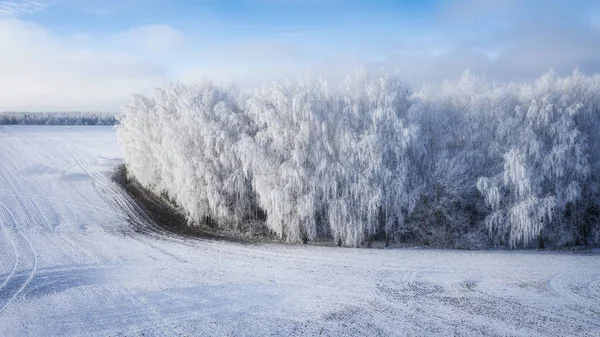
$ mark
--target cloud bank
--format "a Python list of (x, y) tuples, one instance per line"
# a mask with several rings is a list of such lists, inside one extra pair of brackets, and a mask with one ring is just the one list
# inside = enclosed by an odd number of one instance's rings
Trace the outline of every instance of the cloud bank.
[[(180, 25), (178, 20), (158, 15), (145, 17), (143, 23), (112, 22), (120, 28), (97, 31), (70, 29), (56, 29), (49, 23), (35, 19), (52, 3), (32, 1), (0, 1), (0, 111), (29, 110), (118, 110), (132, 92), (146, 92), (168, 80), (194, 81), (206, 76), (221, 84), (236, 84), (243, 88), (250, 88), (289, 76), (317, 75), (334, 81), (356, 67), (398, 69), (405, 80), (415, 87), (448, 79), (457, 79), (467, 69), (499, 82), (530, 80), (551, 69), (560, 75), (570, 74), (578, 66), (586, 73), (600, 73), (600, 5), (584, 0), (575, 3), (559, 0), (540, 1), (508, 0), (452, 0), (435, 4), (425, 12), (400, 12), (387, 16), (374, 12), (340, 15), (343, 19), (328, 24), (315, 21), (304, 25), (281, 24), (295, 16), (296, 12), (278, 13), (279, 19), (244, 23), (238, 19), (207, 15), (193, 25)], [(131, 6), (114, 7), (109, 13), (96, 14), (108, 21), (119, 10), (130, 10)], [(317, 3), (295, 4), (299, 6), (313, 6), (313, 12), (318, 12)], [(332, 2), (332, 9), (345, 3)], [(134, 16), (126, 11), (119, 18)], [(102, 8), (99, 0), (95, 4)]]
[[(162, 83), (167, 77), (167, 66), (150, 62), (133, 54), (109, 48), (95, 48), (90, 38), (83, 35), (59, 36), (36, 24), (13, 19), (0, 20), (0, 68), (0, 111), (28, 111), (117, 110), (133, 91), (146, 91)], [(139, 44), (138, 38), (143, 39), (144, 32), (140, 31), (130, 45)], [(126, 36), (119, 36), (120, 42), (125, 43)]]

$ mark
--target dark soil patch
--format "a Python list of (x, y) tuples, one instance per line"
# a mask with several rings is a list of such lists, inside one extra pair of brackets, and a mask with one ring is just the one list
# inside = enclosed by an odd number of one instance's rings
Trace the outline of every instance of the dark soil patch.
[(221, 240), (239, 243), (250, 244), (274, 240), (273, 236), (269, 234), (259, 233), (245, 233), (229, 231), (222, 231), (212, 227), (199, 225), (190, 226), (184, 214), (174, 205), (164, 198), (148, 190), (135, 180), (128, 177), (127, 170), (125, 165), (120, 165), (116, 169), (112, 177), (112, 179), (126, 191), (131, 198), (136, 201), (147, 217), (151, 219), (161, 230), (184, 237)]

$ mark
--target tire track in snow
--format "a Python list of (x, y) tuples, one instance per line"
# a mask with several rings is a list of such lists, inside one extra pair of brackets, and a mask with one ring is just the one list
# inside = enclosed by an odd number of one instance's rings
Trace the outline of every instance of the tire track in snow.
[[(18, 190), (15, 175), (6, 165), (7, 160), (0, 160), (0, 174), (9, 188), (15, 194), (17, 203), (24, 217), (24, 223), (20, 223), (15, 215), (5, 204), (0, 201), (0, 213), (4, 214), (2, 229), (8, 239), (8, 233), (6, 230), (6, 220), (11, 222), (16, 238), (9, 239), (14, 250), (15, 260), (12, 270), (7, 276), (0, 290), (0, 315), (10, 303), (11, 304), (27, 285), (35, 274), (37, 267), (37, 254), (33, 246), (27, 238), (21, 232), (21, 225), (27, 228), (34, 228), (35, 224), (33, 215), (29, 212), (25, 202)], [(24, 269), (24, 273), (17, 273), (17, 269)], [(42, 220), (38, 216), (37, 221)]]
[(33, 228), (33, 226), (37, 224), (42, 226), (49, 230), (54, 229), (49, 224), (48, 219), (42, 211), (37, 203), (32, 199), (24, 197), (25, 195), (14, 172), (6, 164), (6, 162), (11, 162), (12, 166), (16, 169), (16, 165), (11, 161), (2, 161), (0, 163), (0, 173), (6, 182), (9, 188), (15, 196), (23, 213), (28, 219), (29, 228)]
[[(110, 266), (90, 265), (69, 265), (65, 267), (60, 267), (38, 268), (33, 278), (26, 286), (16, 297), (13, 303), (17, 303), (23, 301), (29, 301), (65, 291), (77, 287), (103, 283), (107, 280), (104, 271), (111, 268)], [(15, 273), (13, 277), (17, 279), (26, 279), (28, 272), (27, 270)]]
[[(5, 238), (9, 245), (12, 249), (14, 258), (10, 272), (6, 276), (4, 280), (0, 285), (0, 298), (2, 298), (3, 290), (14, 275), (16, 270), (19, 263), (19, 253), (15, 244), (13, 240), (9, 235), (6, 229), (5, 222), (2, 215), (5, 212), (0, 212), (0, 225), (2, 229), (2, 232)], [(4, 254), (4, 249), (2, 253), (2, 261), (0, 261), (4, 263), (9, 254)]]
[[(67, 205), (83, 209), (88, 211), (95, 212), (103, 214), (110, 213), (113, 215), (121, 217), (126, 217), (121, 213), (117, 212), (111, 209), (78, 202), (63, 200), (47, 197), (42, 195), (30, 194), (20, 194), (29, 198), (42, 200), (51, 203), (55, 203)], [(0, 195), (5, 195), (18, 196), (19, 194), (11, 190), (7, 189), (0, 188)]]
[[(64, 148), (75, 161), (78, 166), (82, 168), (86, 174), (93, 178), (93, 181), (100, 185), (99, 195), (104, 196), (107, 192), (109, 201), (113, 203), (118, 209), (122, 210), (133, 225), (134, 229), (125, 228), (126, 232), (133, 234), (137, 231), (158, 240), (168, 239), (177, 243), (189, 245), (191, 241), (165, 230), (159, 226), (150, 218), (146, 214), (137, 203), (133, 200), (119, 187), (102, 174), (96, 171), (85, 159), (81, 154), (71, 147), (64, 143)], [(131, 234), (130, 238), (150, 247), (182, 263), (190, 263), (189, 261), (174, 254), (147, 240), (143, 240)]]
[[(12, 303), (27, 286), (31, 281), (36, 273), (37, 267), (37, 253), (34, 248), (24, 235), (17, 230), (17, 233), (21, 239), (26, 245), (25, 250), (29, 251), (31, 255), (32, 265), (28, 270), (18, 277), (17, 278), (15, 273), (6, 284), (6, 286), (0, 290), (0, 300), (4, 301), (0, 305), (0, 315), (6, 309), (8, 305)], [(16, 219), (11, 211), (0, 201), (0, 207), (3, 208), (12, 220), (16, 226)], [(18, 248), (22, 249), (22, 245)], [(24, 259), (19, 261), (26, 261)]]
[[(83, 169), (85, 173), (92, 177), (93, 181), (100, 185), (103, 190), (109, 194), (108, 196), (113, 203), (135, 222), (136, 227), (141, 230), (149, 226), (152, 226), (154, 230), (158, 230), (161, 232), (166, 232), (156, 225), (155, 225), (135, 203), (118, 188), (114, 186), (112, 182), (108, 181), (107, 177), (99, 173), (87, 162), (83, 156), (74, 149), (65, 144), (64, 148), (71, 156), (75, 161), (79, 167)], [(103, 196), (104, 192), (99, 194)], [(147, 230), (149, 232), (153, 231)]]
[(571, 273), (560, 273), (553, 276), (552, 278), (548, 280), (548, 284), (553, 291), (562, 297), (570, 300), (578, 304), (582, 304), (596, 310), (600, 310), (600, 274), (578, 274), (576, 271)]
[(467, 291), (474, 292), (478, 291), (478, 289), (477, 288), (480, 282), (476, 280), (470, 279), (468, 280), (466, 280), (460, 283), (460, 286), (467, 290)]
[[(75, 161), (77, 165), (97, 183), (104, 192), (108, 192), (109, 197), (118, 208), (125, 212), (129, 219), (134, 222), (134, 226), (138, 229), (143, 229), (149, 234), (159, 233), (173, 238), (177, 238), (175, 235), (167, 232), (154, 223), (152, 219), (148, 218), (138, 205), (118, 187), (117, 187), (103, 175), (99, 173), (87, 162), (83, 156), (74, 149), (65, 144), (64, 148), (71, 156)], [(134, 307), (140, 311), (146, 313), (145, 317), (152, 317), (153, 324), (143, 328), (151, 331), (158, 328), (172, 329), (172, 324), (180, 321), (184, 317), (180, 317), (170, 320), (166, 319), (154, 308), (152, 304), (145, 302), (133, 295), (131, 289), (120, 289), (119, 293)], [(156, 250), (182, 263), (189, 263), (189, 262), (147, 241), (136, 238), (132, 236), (131, 238)], [(103, 323), (110, 323), (112, 318), (103, 316)], [(122, 314), (114, 315), (113, 319), (118, 320), (123, 318)], [(145, 229), (150, 226), (153, 230)], [(102, 196), (104, 193), (98, 193)]]
[[(26, 210), (28, 209), (21, 195), (15, 188), (12, 181), (16, 179), (12, 173), (10, 177), (5, 173), (9, 169), (4, 165), (2, 160), (0, 160), (0, 165), (3, 165), (4, 167), (0, 167), (0, 174), (4, 180), (14, 196), (18, 204), (18, 206), (22, 211), (26, 220), (26, 226), (30, 228), (36, 222), (32, 218), (32, 214)], [(16, 225), (16, 222), (13, 223)]]
[(393, 302), (398, 300), (403, 301), (413, 298), (426, 297), (433, 295), (440, 295), (448, 291), (443, 286), (422, 280), (420, 276), (424, 271), (412, 270), (407, 270), (402, 271), (402, 276), (398, 279), (387, 277), (385, 283), (378, 282), (377, 289), (387, 299)]

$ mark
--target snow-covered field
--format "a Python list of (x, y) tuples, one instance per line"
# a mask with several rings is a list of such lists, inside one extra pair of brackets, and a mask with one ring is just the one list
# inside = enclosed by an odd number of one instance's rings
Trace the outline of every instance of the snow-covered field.
[(370, 250), (272, 244), (254, 245), (181, 238), (150, 229), (142, 234), (146, 221), (134, 203), (110, 179), (109, 172), (122, 161), (112, 127), (2, 127), (0, 131), (0, 336), (27, 335), (333, 335), (477, 335), (600, 336), (600, 252), (464, 251), (419, 249)]

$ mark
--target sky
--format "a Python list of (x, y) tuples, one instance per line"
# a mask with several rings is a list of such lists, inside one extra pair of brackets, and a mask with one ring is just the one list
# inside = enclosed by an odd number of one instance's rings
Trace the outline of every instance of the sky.
[(172, 81), (192, 82), (205, 79), (226, 85), (232, 84), (247, 90), (287, 77), (316, 76), (335, 82), (359, 67), (372, 71), (399, 71), (402, 77), (417, 90), (423, 85), (458, 78), (468, 69), (494, 82), (531, 81), (551, 69), (559, 75), (568, 75), (578, 68), (589, 74), (600, 73), (600, 1), (594, 0), (233, 0), (0, 0), (0, 111), (118, 111), (133, 93), (148, 93), (154, 88)]

